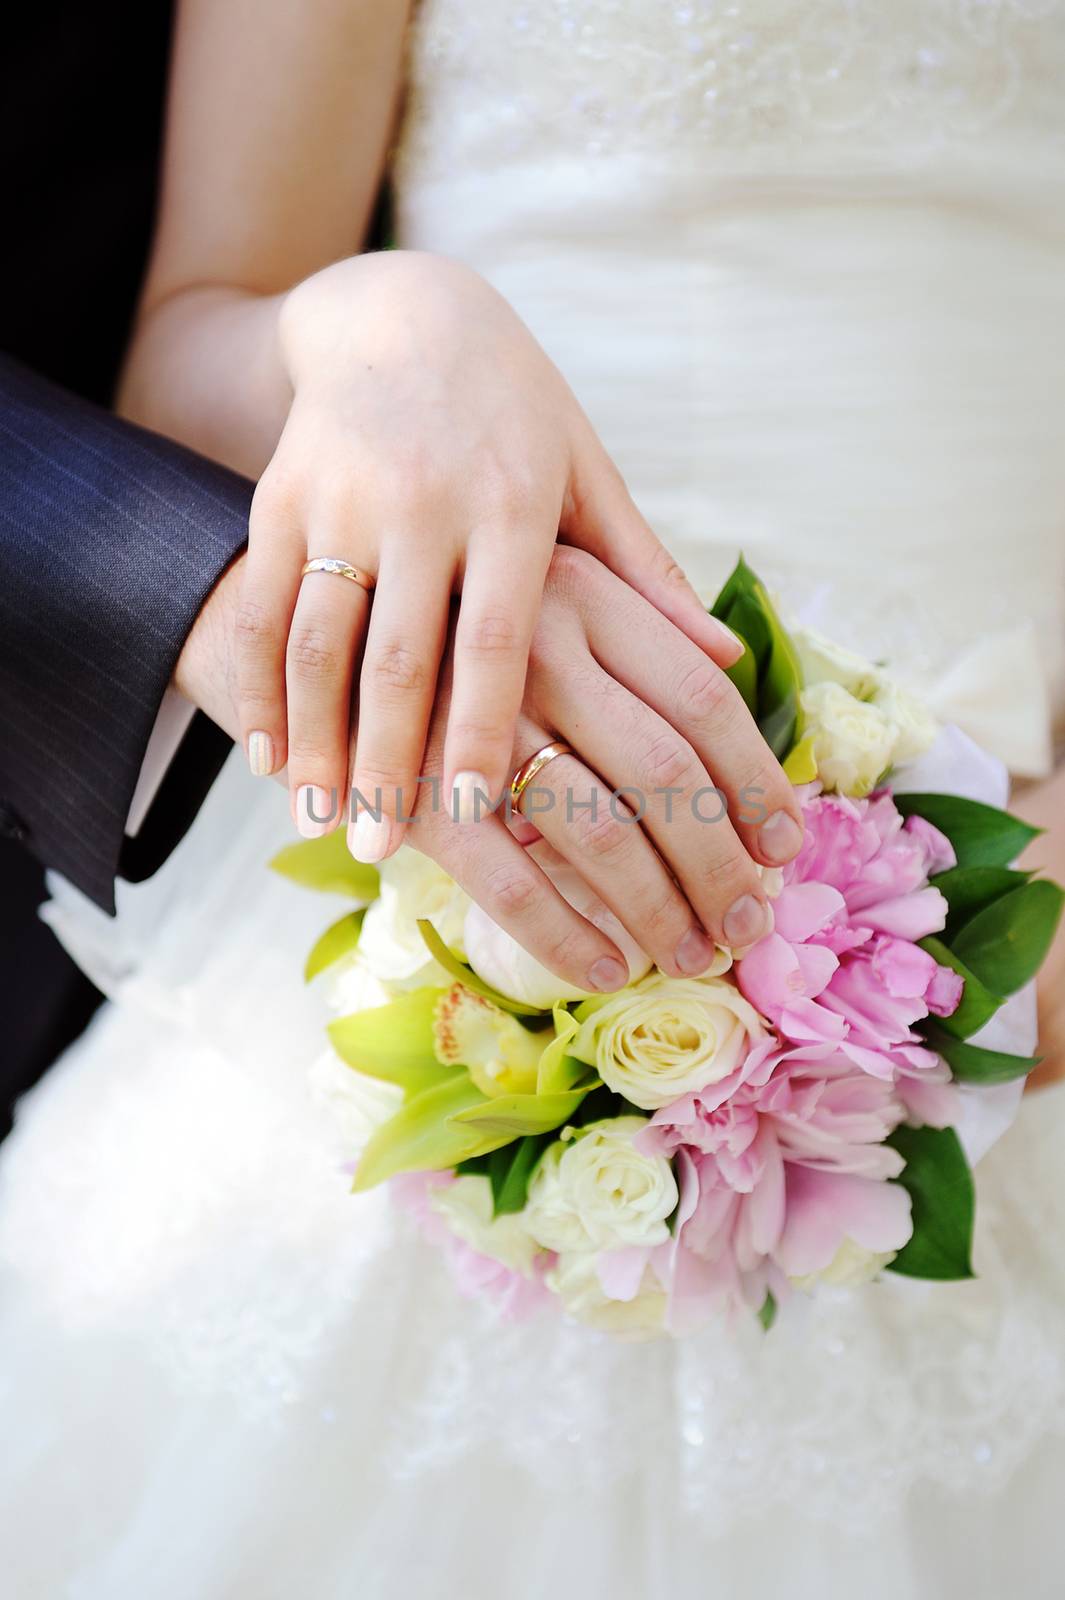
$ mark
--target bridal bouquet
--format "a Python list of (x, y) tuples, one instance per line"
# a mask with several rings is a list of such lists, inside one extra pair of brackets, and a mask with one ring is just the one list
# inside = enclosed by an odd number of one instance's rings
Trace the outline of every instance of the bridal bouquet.
[[(341, 891), (360, 904), (325, 932), (307, 960), (308, 978), (328, 969), (337, 1016), (315, 1080), (334, 1103), (355, 1155), (355, 1190), (389, 1181), (448, 1255), (463, 1291), (495, 1298), (509, 1315), (552, 1303), (587, 1324), (632, 1336), (685, 1335), (717, 1313), (746, 1309), (768, 1327), (783, 1300), (825, 1284), (860, 1285), (887, 1271), (936, 1280), (970, 1277), (975, 1185), (958, 1130), (977, 1098), (1027, 1074), (1036, 1060), (1004, 1051), (988, 1024), (1007, 998), (1031, 982), (1051, 942), (1065, 896), (1059, 886), (1011, 866), (1034, 830), (983, 800), (920, 787), (922, 765), (964, 777), (969, 791), (995, 789), (996, 767), (955, 729), (938, 729), (922, 706), (875, 666), (805, 629), (785, 630), (759, 580), (741, 560), (713, 609), (748, 645), (732, 674), (767, 740), (800, 790), (806, 837), (795, 861), (765, 875), (775, 929), (751, 948), (718, 950), (712, 970), (699, 979), (672, 979), (642, 960), (623, 992), (589, 997), (567, 989), (474, 906), (441, 870), (406, 848), (377, 872), (351, 860), (341, 833), (286, 849), (273, 864), (303, 885)], [(532, 846), (562, 892), (576, 897), (574, 874), (542, 843)]]

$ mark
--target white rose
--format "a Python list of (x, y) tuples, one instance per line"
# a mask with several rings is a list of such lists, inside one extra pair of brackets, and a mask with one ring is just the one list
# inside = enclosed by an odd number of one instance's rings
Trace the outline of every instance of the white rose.
[(839, 684), (855, 697), (862, 700), (869, 698), (881, 683), (882, 674), (874, 663), (849, 650), (812, 628), (796, 627), (789, 630), (802, 670), (804, 683), (808, 686), (829, 682)]
[(396, 1085), (372, 1078), (349, 1067), (332, 1049), (321, 1053), (308, 1071), (308, 1084), (312, 1101), (328, 1114), (345, 1156), (353, 1158), (359, 1154), (373, 1133), (398, 1110), (403, 1101), (403, 1091)]
[(893, 733), (892, 765), (906, 764), (915, 760), (929, 749), (936, 739), (938, 728), (936, 720), (920, 700), (892, 679), (885, 678), (873, 696), (872, 702), (888, 721)]
[(410, 986), (450, 980), (428, 952), (417, 925), (418, 919), (430, 919), (448, 947), (463, 954), (463, 928), (470, 899), (444, 870), (420, 852), (406, 846), (380, 865), (381, 889), (379, 897), (367, 910), (359, 943), (360, 959), (375, 976), (389, 983)]
[(667, 1219), (677, 1207), (678, 1191), (670, 1163), (663, 1156), (644, 1156), (633, 1148), (632, 1139), (647, 1124), (644, 1118), (627, 1116), (595, 1122), (548, 1147), (530, 1182), (524, 1218), (528, 1231), (547, 1249), (559, 1251), (609, 1249), (632, 1245), (654, 1245), (668, 1238)]
[(595, 1006), (569, 1046), (569, 1053), (595, 1067), (605, 1084), (640, 1108), (652, 1111), (728, 1076), (748, 1054), (752, 1044), (764, 1037), (765, 1028), (757, 1012), (732, 983), (723, 978), (675, 979), (657, 974)]
[[(548, 970), (507, 932), (498, 926), (481, 907), (471, 903), (465, 919), (464, 938), (467, 960), (475, 972), (486, 982), (511, 999), (539, 1008), (548, 1008), (558, 1001), (588, 998), (592, 992), (567, 983)], [(650, 969), (651, 961), (609, 909), (570, 866), (548, 846), (539, 844), (530, 847), (530, 854), (544, 870), (564, 898), (617, 945), (629, 966), (630, 981), (642, 977)]]
[(563, 1254), (546, 1276), (546, 1285), (560, 1297), (567, 1312), (582, 1323), (620, 1337), (633, 1339), (650, 1338), (663, 1333), (668, 1298), (652, 1270), (647, 1268), (637, 1294), (629, 1302), (612, 1299), (605, 1294), (599, 1281), (594, 1252), (585, 1251), (574, 1254)]
[(808, 733), (813, 735), (813, 749), (820, 780), (825, 788), (856, 797), (868, 795), (893, 761), (895, 741), (894, 727), (878, 706), (857, 699), (837, 682), (821, 682), (804, 689), (800, 698)]
[(431, 1190), (429, 1202), (432, 1209), (444, 1218), (451, 1230), (472, 1249), (527, 1277), (532, 1276), (534, 1259), (541, 1249), (525, 1226), (522, 1213), (505, 1213), (494, 1217), (491, 1185), (487, 1177), (479, 1174), (463, 1174), (451, 1184)]
[(822, 1271), (791, 1279), (797, 1288), (810, 1291), (822, 1284), (838, 1287), (859, 1287), (872, 1281), (894, 1260), (897, 1252), (875, 1252), (864, 1247), (851, 1238), (845, 1237), (832, 1261)]

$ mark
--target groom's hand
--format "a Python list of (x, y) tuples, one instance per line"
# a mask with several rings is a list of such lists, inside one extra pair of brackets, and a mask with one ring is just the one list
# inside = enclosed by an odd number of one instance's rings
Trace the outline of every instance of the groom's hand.
[[(557, 738), (574, 748), (545, 767), (524, 800), (540, 832), (569, 861), (664, 972), (693, 976), (710, 966), (714, 943), (750, 944), (769, 928), (769, 911), (756, 861), (787, 860), (802, 842), (795, 796), (729, 680), (679, 629), (590, 555), (560, 545), (552, 561), (533, 641), (514, 765)], [(627, 968), (615, 943), (567, 903), (498, 816), (459, 825), (444, 801), (442, 785), (452, 652), (449, 646), (409, 841), (444, 867), (487, 912), (554, 973), (588, 990), (612, 990), (627, 982)], [(174, 675), (177, 688), (231, 734), (237, 734), (236, 649), (242, 560), (221, 579), (191, 634)]]

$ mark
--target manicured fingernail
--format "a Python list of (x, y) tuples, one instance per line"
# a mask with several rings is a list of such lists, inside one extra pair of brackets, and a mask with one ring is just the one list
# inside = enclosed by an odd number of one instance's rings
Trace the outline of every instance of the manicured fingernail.
[(797, 821), (785, 811), (777, 811), (758, 830), (758, 842), (763, 854), (771, 863), (782, 864), (793, 859), (802, 845), (803, 831)]
[(591, 987), (596, 991), (605, 992), (617, 991), (625, 986), (629, 979), (628, 968), (623, 962), (611, 957), (602, 957), (594, 963), (589, 973)]
[(296, 826), (304, 838), (319, 838), (329, 831), (337, 819), (337, 799), (335, 791), (331, 793), (320, 786), (304, 785), (297, 789), (295, 811)]
[(676, 947), (675, 958), (677, 966), (686, 974), (697, 975), (706, 971), (712, 964), (716, 948), (697, 927), (689, 930)]
[(255, 730), (249, 734), (247, 742), (247, 757), (251, 774), (256, 777), (269, 776), (274, 770), (275, 758), (274, 743), (270, 733), (260, 730)]
[(391, 819), (383, 813), (378, 819), (370, 810), (360, 810), (356, 820), (349, 826), (347, 836), (348, 848), (355, 859), (365, 864), (373, 864), (383, 859), (388, 854), (392, 833)]
[(769, 920), (766, 906), (750, 893), (739, 898), (729, 909), (725, 915), (723, 925), (726, 941), (731, 948), (740, 947), (755, 943), (769, 931)]
[(468, 823), (480, 820), (490, 809), (489, 786), (486, 776), (476, 770), (458, 772), (455, 777), (452, 792), (452, 816), (457, 823)]

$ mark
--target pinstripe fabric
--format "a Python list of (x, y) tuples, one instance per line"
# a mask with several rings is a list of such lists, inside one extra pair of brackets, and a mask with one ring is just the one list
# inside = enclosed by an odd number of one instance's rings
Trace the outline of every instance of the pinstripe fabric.
[[(225, 470), (65, 393), (0, 357), (0, 803), (9, 831), (18, 834), (44, 863), (60, 871), (105, 909), (114, 910), (114, 881), (123, 853), (125, 819), (159, 704), (185, 639), (208, 592), (245, 542), (251, 485)], [(215, 744), (212, 760), (200, 730), (200, 789), (205, 794), (226, 746)], [(192, 813), (187, 784), (180, 805), (182, 828)], [(165, 832), (154, 817), (152, 835), (165, 855)]]

